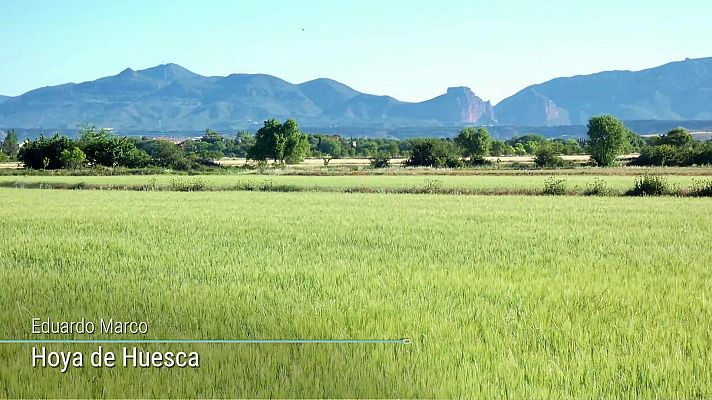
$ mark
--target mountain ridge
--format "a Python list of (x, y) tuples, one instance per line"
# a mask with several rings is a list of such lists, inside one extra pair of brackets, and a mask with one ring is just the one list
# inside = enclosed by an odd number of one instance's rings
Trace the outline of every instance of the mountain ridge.
[(235, 73), (224, 76), (203, 76), (174, 63), (163, 64), (140, 70), (126, 68), (117, 74), (89, 81), (36, 88), (16, 97), (0, 96), (0, 126), (34, 129), (73, 129), (82, 124), (91, 124), (130, 131), (199, 131), (207, 127), (228, 130), (256, 128), (267, 118), (297, 118), (304, 126), (373, 129), (454, 127), (468, 125), (537, 126), (584, 125), (593, 115), (612, 114), (624, 120), (696, 121), (712, 119), (712, 57), (672, 62), (638, 71), (618, 70), (556, 78), (526, 87), (495, 105), (479, 97), (468, 86), (451, 87), (443, 94), (421, 102), (405, 102), (389, 96), (364, 93), (333, 79), (319, 78), (299, 83), (292, 83), (272, 75)]
[(670, 62), (659, 66), (636, 71), (626, 70), (605, 71), (592, 74), (555, 78), (545, 82), (528, 86), (495, 105), (495, 114), (502, 125), (531, 125), (540, 126), (584, 124), (592, 115), (611, 114), (626, 120), (712, 120), (712, 57)]
[(449, 92), (430, 100), (415, 103), (403, 102), (391, 97), (363, 93), (332, 79), (320, 78), (296, 84), (268, 74), (249, 74), (237, 73), (224, 76), (202, 76), (176, 64), (169, 63), (141, 70), (125, 69), (118, 74), (80, 83), (71, 83), (35, 89), (21, 95), (4, 100), (0, 106), (0, 126), (20, 126), (24, 128), (72, 128), (85, 123), (131, 130), (149, 129), (197, 130), (209, 127), (224, 129), (248, 128), (260, 124), (266, 118), (296, 118), (303, 124), (330, 126), (346, 124), (350, 126), (441, 126), (468, 123), (490, 123), (493, 117), (490, 104), (477, 97), (469, 88), (462, 88), (457, 92)]

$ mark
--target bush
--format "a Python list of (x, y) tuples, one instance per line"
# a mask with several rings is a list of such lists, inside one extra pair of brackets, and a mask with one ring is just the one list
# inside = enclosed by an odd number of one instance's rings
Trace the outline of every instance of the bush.
[(653, 175), (646, 175), (637, 177), (636, 176), (634, 188), (627, 192), (628, 195), (633, 196), (659, 196), (672, 194), (673, 191), (667, 179), (661, 176)]
[(697, 165), (712, 165), (712, 141), (708, 141), (708, 142), (696, 144), (692, 149), (691, 153), (690, 162)]
[(209, 184), (202, 178), (198, 177), (198, 178), (192, 180), (188, 179), (176, 178), (172, 179), (170, 185), (170, 189), (173, 191), (187, 192), (198, 191), (205, 191), (210, 188)]
[(427, 179), (423, 187), (423, 193), (436, 194), (442, 192), (443, 186), (441, 181), (437, 179)]
[(692, 189), (691, 187), (690, 195), (696, 197), (712, 197), (712, 180), (701, 180), (693, 179)]
[(554, 146), (547, 144), (541, 144), (537, 149), (535, 153), (534, 163), (540, 168), (547, 167), (559, 167), (564, 164), (564, 160), (560, 157)]
[(494, 164), (494, 163), (484, 158), (478, 157), (473, 157), (466, 161), (460, 159), (456, 159), (453, 161), (457, 161), (459, 165), (457, 167), (471, 166), (469, 167), (490, 166)]
[(544, 184), (543, 195), (565, 195), (567, 191), (566, 184), (566, 180), (555, 177), (550, 177), (545, 180)]
[(667, 144), (648, 147), (646, 147), (641, 150), (640, 156), (631, 162), (632, 165), (649, 166), (668, 166), (681, 165), (682, 152), (677, 149), (677, 148)]
[(386, 168), (390, 167), (390, 157), (386, 155), (380, 155), (370, 158), (370, 166), (373, 168)]
[(458, 158), (445, 146), (441, 140), (437, 139), (416, 139), (411, 142), (411, 157), (405, 161), (405, 166), (435, 167), (440, 168), (450, 165), (456, 165)]
[(599, 178), (595, 178), (593, 183), (588, 185), (586, 189), (584, 190), (583, 194), (587, 196), (612, 196), (617, 193), (611, 188), (610, 188), (604, 180)]

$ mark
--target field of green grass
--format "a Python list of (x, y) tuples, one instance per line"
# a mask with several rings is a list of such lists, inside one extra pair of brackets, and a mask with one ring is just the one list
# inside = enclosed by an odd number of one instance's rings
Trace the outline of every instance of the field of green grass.
[[(172, 182), (201, 182), (212, 188), (218, 189), (246, 183), (280, 185), (288, 185), (319, 189), (372, 188), (408, 188), (435, 185), (447, 188), (460, 188), (478, 190), (500, 189), (505, 190), (534, 190), (541, 189), (549, 175), (433, 175), (354, 175), (332, 176), (268, 175), (215, 175), (193, 176), (159, 175), (148, 176), (136, 175), (110, 176), (0, 176), (0, 185), (16, 185), (57, 184), (118, 185), (144, 185), (155, 184), (159, 187), (170, 186)], [(623, 191), (630, 189), (634, 186), (635, 176), (581, 175), (561, 176), (557, 175), (560, 179), (564, 179), (568, 188), (574, 190), (584, 190), (597, 179), (604, 181), (612, 190)], [(666, 177), (670, 184), (686, 189), (692, 185), (694, 180), (710, 180), (710, 176), (694, 176), (670, 175)]]
[[(148, 350), (195, 350), (201, 353), (201, 369), (77, 369), (64, 373), (30, 367), (31, 344), (0, 344), (0, 397), (290, 397), (643, 398), (712, 398), (712, 218), (709, 199), (402, 195), (326, 193), (67, 191), (0, 189), (0, 339), (29, 339), (32, 316), (60, 320), (112, 318), (149, 322), (148, 339), (295, 339), (412, 339), (412, 344), (284, 345), (143, 345)], [(346, 184), (403, 184), (376, 176), (365, 182), (355, 177)], [(95, 350), (96, 345), (49, 345), (53, 350)], [(144, 181), (149, 177), (84, 177), (70, 179)], [(493, 184), (478, 177), (443, 182), (447, 184)], [(315, 179), (315, 184), (344, 185), (344, 177)], [(540, 184), (515, 178), (507, 184)], [(204, 177), (225, 182), (240, 177)], [(611, 181), (623, 186), (633, 182), (627, 178)]]

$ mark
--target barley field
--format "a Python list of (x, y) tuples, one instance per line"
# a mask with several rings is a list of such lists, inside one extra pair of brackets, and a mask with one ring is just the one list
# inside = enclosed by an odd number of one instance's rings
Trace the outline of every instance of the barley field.
[[(410, 338), (412, 344), (242, 345), (142, 345), (147, 350), (200, 351), (200, 369), (74, 369), (63, 374), (55, 369), (30, 367), (31, 344), (0, 344), (0, 397), (280, 397), (649, 398), (684, 399), (712, 397), (712, 260), (710, 199), (685, 198), (637, 198), (403, 195), (329, 193), (66, 191), (0, 188), (0, 338), (29, 339), (31, 317), (65, 320), (110, 318), (148, 322), (150, 329), (144, 339), (387, 339)], [(95, 345), (51, 345), (52, 350), (94, 351)]]

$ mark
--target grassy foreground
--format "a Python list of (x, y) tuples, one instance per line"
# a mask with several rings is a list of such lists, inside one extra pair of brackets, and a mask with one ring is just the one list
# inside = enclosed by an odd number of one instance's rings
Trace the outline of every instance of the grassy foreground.
[[(411, 345), (144, 345), (148, 350), (195, 350), (201, 352), (201, 369), (75, 369), (63, 374), (53, 369), (33, 369), (30, 363), (31, 345), (0, 345), (0, 397), (283, 397), (674, 398), (712, 398), (712, 245), (712, 217), (709, 199), (667, 198), (498, 197), (319, 193), (49, 191), (0, 189), (0, 339), (29, 338), (31, 316), (61, 320), (111, 318), (149, 322), (149, 338), (239, 339), (244, 338), (412, 338)], [(93, 345), (50, 345), (53, 350), (95, 350)]]

